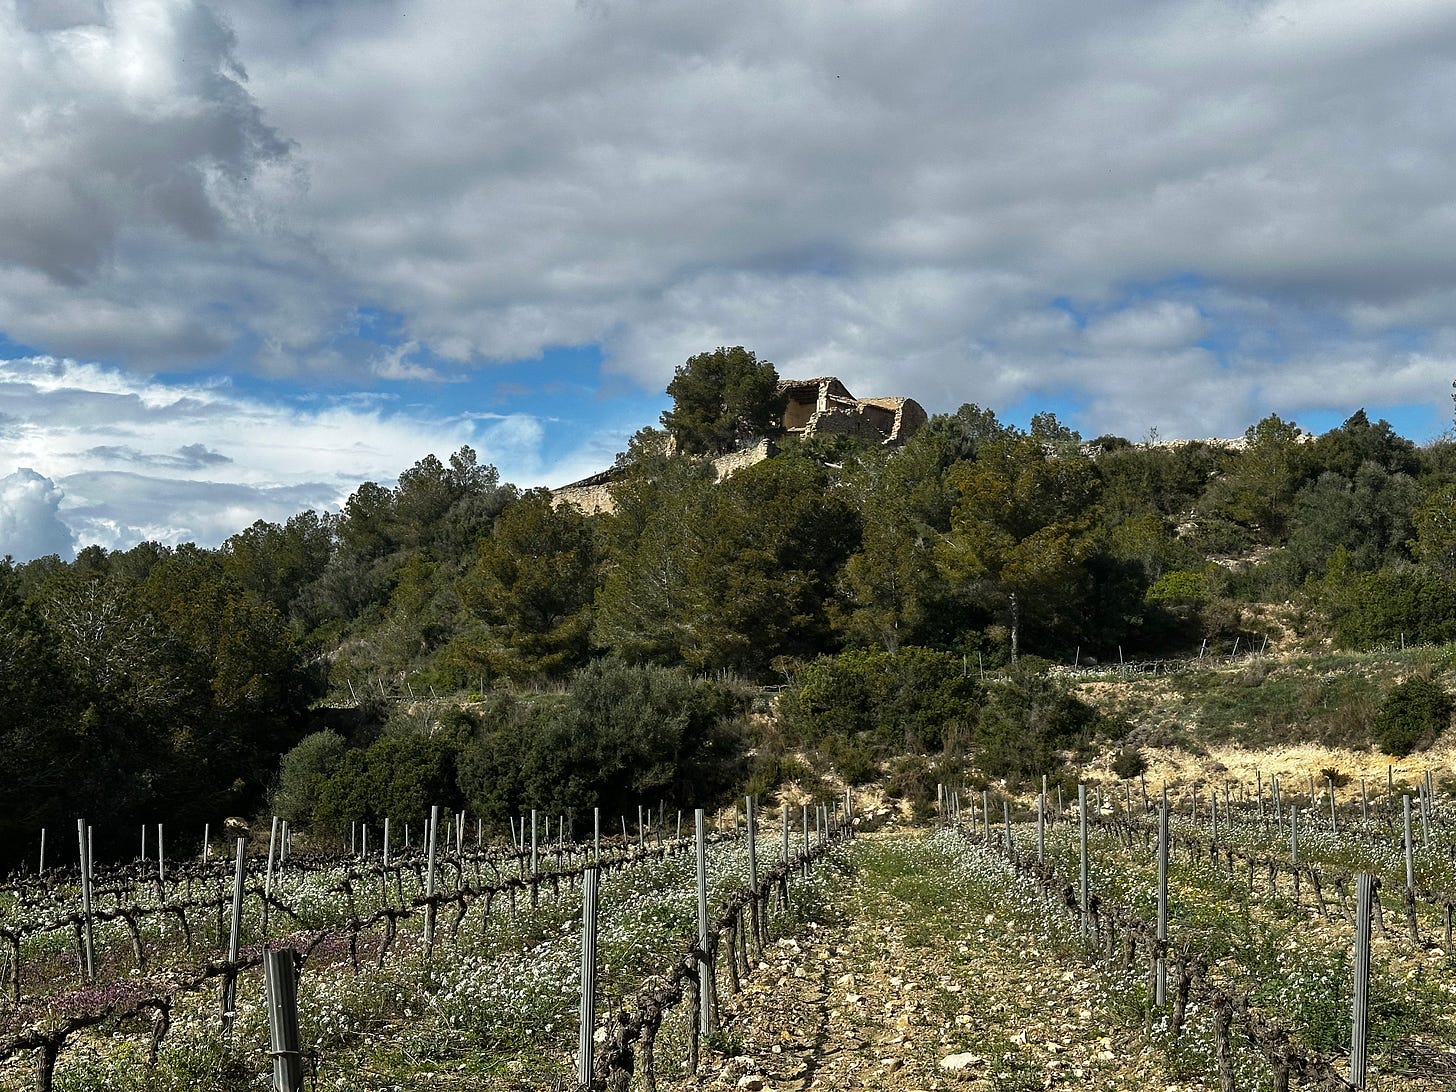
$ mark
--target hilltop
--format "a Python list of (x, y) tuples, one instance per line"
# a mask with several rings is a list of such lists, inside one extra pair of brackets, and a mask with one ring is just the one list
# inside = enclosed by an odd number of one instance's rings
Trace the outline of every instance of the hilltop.
[[(384, 814), (412, 822), (430, 799), (500, 826), (523, 809), (715, 802), (801, 780), (811, 794), (823, 771), (852, 782), (880, 777), (913, 811), (951, 774), (1017, 781), (1128, 749), (1282, 746), (1307, 736), (1343, 746), (1426, 747), (1448, 713), (1444, 659), (1378, 675), (1357, 659), (1381, 648), (1441, 647), (1456, 636), (1456, 444), (1415, 445), (1359, 412), (1317, 438), (1274, 416), (1251, 425), (1240, 443), (1137, 444), (1114, 436), (1088, 442), (1048, 412), (1021, 429), (974, 405), (925, 419), (912, 397), (858, 399), (835, 379), (781, 380), (772, 364), (739, 346), (690, 357), (668, 386), (674, 407), (634, 438), (601, 488), (612, 508), (589, 513), (542, 490), (519, 490), (468, 449), (418, 460), (392, 485), (363, 482), (342, 509), (243, 529), (217, 550), (149, 544), (0, 568), (0, 704), (8, 793), (0, 831), (17, 848), (84, 813), (103, 832), (163, 818), (197, 826), (270, 809), (329, 833)], [(1230, 676), (1194, 670), (1132, 690), (1082, 669), (1143, 661), (1208, 661), (1261, 653)], [(1307, 657), (1305, 675), (1281, 665), (1283, 655)]]

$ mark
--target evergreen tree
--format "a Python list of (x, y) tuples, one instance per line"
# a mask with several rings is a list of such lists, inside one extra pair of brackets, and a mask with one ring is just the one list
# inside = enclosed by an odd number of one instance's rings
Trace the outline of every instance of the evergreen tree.
[(738, 346), (697, 354), (677, 369), (667, 389), (675, 405), (661, 415), (661, 422), (682, 453), (715, 455), (731, 451), (753, 437), (761, 436), (778, 428), (782, 419), (782, 400), (778, 393), (778, 375), (772, 363), (759, 360), (753, 352)]

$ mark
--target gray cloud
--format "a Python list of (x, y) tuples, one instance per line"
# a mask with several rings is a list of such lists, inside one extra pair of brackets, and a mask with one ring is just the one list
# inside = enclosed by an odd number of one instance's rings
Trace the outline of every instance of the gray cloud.
[[(718, 344), (747, 343), (791, 373), (838, 371), (859, 391), (912, 393), (937, 410), (969, 400), (1002, 407), (1052, 392), (1084, 406), (1085, 428), (1211, 432), (1365, 393), (1444, 407), (1456, 316), (1456, 226), (1448, 190), (1456, 168), (1456, 25), (1443, 2), (1311, 7), (1291, 0), (970, 6), (945, 0), (913, 6), (604, 2), (507, 6), (435, 0), (300, 4), (278, 0), (214, 9), (193, 0), (155, 2), (147, 25), (135, 0), (0, 8), (0, 47), (19, 61), (0, 77), (0, 110), (28, 121), (0, 150), (0, 329), (19, 341), (153, 369), (222, 355), (265, 373), (441, 378), (432, 358), (469, 364), (592, 341), (606, 346), (615, 372), (658, 390), (687, 355)], [(399, 347), (383, 353), (349, 328), (360, 304), (400, 313)]]
[(127, 547), (145, 539), (170, 544), (185, 542), (215, 545), (260, 518), (280, 523), (302, 510), (327, 508), (338, 500), (338, 486), (333, 483), (303, 483), (267, 486), (199, 481), (114, 471), (92, 471), (68, 475), (59, 482), (67, 497), (62, 513), (79, 542), (98, 543), (110, 548)]
[(234, 462), (231, 458), (208, 449), (205, 444), (195, 443), (178, 448), (175, 453), (167, 454), (148, 453), (126, 445), (102, 445), (90, 448), (83, 453), (86, 458), (108, 462), (130, 463), (141, 466), (190, 470), (200, 470), (204, 468), (221, 466)]
[(8, 61), (0, 76), (0, 108), (12, 122), (0, 135), (0, 327), (12, 336), (72, 353), (107, 355), (153, 352), (196, 355), (219, 351), (237, 334), (201, 320), (199, 313), (227, 298), (209, 295), (208, 270), (228, 249), (243, 271), (265, 257), (249, 208), (256, 198), (252, 177), (284, 162), (288, 148), (247, 94), (233, 36), (208, 5), (190, 0), (114, 0), (110, 4), (49, 0), (0, 8), (0, 46)]

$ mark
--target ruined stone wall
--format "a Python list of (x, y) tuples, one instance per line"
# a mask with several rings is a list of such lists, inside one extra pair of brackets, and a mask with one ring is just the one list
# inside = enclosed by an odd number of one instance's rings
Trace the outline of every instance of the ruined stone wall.
[(776, 448), (769, 439), (760, 439), (752, 447), (714, 458), (712, 462), (719, 481), (744, 468), (765, 460), (771, 456)]
[(610, 492), (610, 482), (585, 486), (567, 486), (552, 492), (552, 507), (568, 504), (573, 505), (587, 515), (602, 513), (610, 514), (616, 510)]
[(843, 435), (861, 438), (877, 442), (883, 442), (888, 431), (866, 414), (847, 409), (836, 409), (814, 414), (804, 431), (806, 435)]

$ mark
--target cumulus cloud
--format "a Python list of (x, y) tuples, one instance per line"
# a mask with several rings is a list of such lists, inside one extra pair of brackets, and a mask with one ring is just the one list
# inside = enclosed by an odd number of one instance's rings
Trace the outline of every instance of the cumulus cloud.
[[(1241, 417), (1262, 372), (1339, 354), (1340, 328), (1361, 323), (1370, 349), (1360, 367), (1377, 377), (1406, 369), (1400, 348), (1380, 341), (1411, 316), (1435, 331), (1456, 327), (1456, 227), (1442, 181), (1456, 168), (1456, 78), (1446, 60), (1456, 32), (1438, 4), (1411, 2), (1369, 10), (1278, 1), (1244, 5), (1058, 4), (968, 12), (962, 4), (847, 5), (829, 19), (810, 6), (698, 4), (686, 9), (629, 2), (505, 9), (440, 1), (309, 6), (306, 15), (281, 0), (237, 15), (236, 29), (264, 115), (292, 140), (311, 180), (305, 213), (322, 250), (376, 296), (400, 307), (410, 339), (455, 358), (532, 355), (545, 344), (596, 341), (610, 348), (609, 366), (656, 388), (688, 354), (716, 344), (750, 343), (791, 372), (841, 371), (867, 390), (907, 389), (941, 410), (965, 400), (1020, 402), (1055, 381), (1097, 407), (1111, 388), (1139, 386), (1149, 367), (1198, 368), (1222, 418)], [(1262, 344), (1245, 337), (1247, 317), (1216, 306), (1228, 294), (1266, 304)], [(1082, 332), (1061, 329), (1064, 300), (1095, 317)], [(1219, 360), (1187, 351), (1209, 334), (1235, 346)], [(1439, 402), (1445, 391), (1423, 386), (1413, 397)]]
[(531, 415), (460, 411), (444, 413), (422, 406), (398, 406), (376, 394), (280, 401), (245, 395), (227, 384), (170, 382), (133, 376), (118, 369), (49, 358), (24, 358), (0, 362), (0, 467), (25, 467), (0, 480), (0, 550), (23, 560), (49, 552), (69, 553), (72, 542), (124, 549), (146, 538), (170, 544), (189, 541), (212, 547), (259, 518), (279, 522), (307, 508), (336, 509), (365, 479), (392, 485), (399, 473), (430, 452), (442, 459), (467, 444), (510, 481), (526, 486), (557, 484), (600, 467), (607, 440), (589, 430), (555, 456), (544, 452), (546, 424)]
[(0, 326), (17, 339), (70, 351), (195, 357), (223, 349), (241, 328), (222, 311), (226, 291), (240, 291), (265, 257), (269, 237), (257, 224), (259, 192), (253, 179), (286, 166), (288, 144), (266, 121), (249, 95), (232, 34), (209, 5), (188, 0), (114, 0), (110, 1), (0, 5), (0, 47), (8, 60), (0, 76), (0, 109), (11, 122), (0, 133)]
[[(274, 376), (330, 375), (427, 384), (560, 345), (603, 345), (612, 372), (655, 392), (688, 355), (719, 344), (747, 344), (791, 374), (839, 372), (858, 393), (910, 393), (938, 411), (970, 401), (1005, 408), (1052, 394), (1077, 406), (1083, 430), (1211, 434), (1281, 413), (1397, 398), (1445, 409), (1456, 318), (1456, 228), (1447, 183), (1456, 171), (1456, 23), (1438, 0), (1313, 5), (1300, 0), (968, 6), (949, 0), (914, 5), (640, 2), (498, 5), (451, 0), (266, 0), (222, 7), (195, 0), (28, 0), (0, 8), (0, 110), (20, 123), (0, 132), (0, 331), (57, 355), (117, 361), (146, 374), (213, 361)], [(88, 388), (44, 393), (47, 405), (106, 426), (110, 414), (163, 412)], [(386, 338), (361, 329), (356, 315), (371, 307), (399, 316)], [(232, 414), (232, 402), (199, 394), (174, 414)], [(151, 459), (173, 454), (191, 438), (168, 448), (131, 445)], [(86, 447), (126, 447), (103, 435)]]
[(0, 478), (0, 554), (22, 561), (55, 553), (68, 560), (72, 557), (74, 548), (72, 532), (59, 514), (63, 493), (56, 483), (29, 468), (23, 467)]

